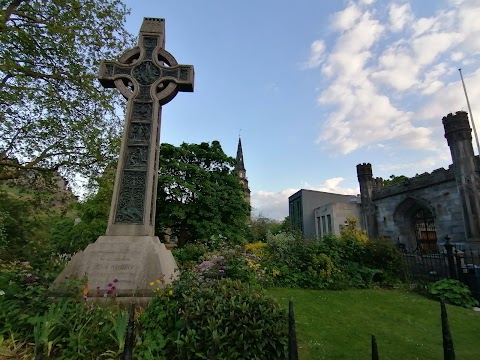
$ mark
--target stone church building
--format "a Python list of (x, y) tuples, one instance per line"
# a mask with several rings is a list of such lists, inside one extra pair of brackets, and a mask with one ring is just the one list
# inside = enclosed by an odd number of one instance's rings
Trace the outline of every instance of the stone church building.
[(472, 249), (480, 249), (480, 158), (474, 155), (472, 144), (472, 136), (467, 113), (460, 111), (455, 114), (449, 114), (442, 120), (453, 163), (447, 170), (442, 168), (410, 178), (394, 185), (384, 186), (383, 178), (374, 178), (371, 164), (365, 163), (357, 165), (357, 174), (360, 187), (361, 205), (360, 204), (361, 222), (370, 237), (387, 237), (412, 249), (433, 250), (445, 242), (445, 237), (449, 237), (451, 242)]

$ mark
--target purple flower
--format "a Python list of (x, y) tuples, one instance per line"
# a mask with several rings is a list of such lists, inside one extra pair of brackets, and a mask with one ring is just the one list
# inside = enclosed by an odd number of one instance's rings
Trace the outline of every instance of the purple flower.
[(116, 290), (116, 287), (114, 286), (112, 286), (110, 290), (113, 290), (111, 291)]
[(83, 298), (83, 300), (87, 301), (88, 300), (88, 296), (86, 295), (84, 295)]
[(111, 287), (114, 285), (111, 283), (110, 283), (106, 286)]
[(115, 278), (113, 281), (115, 283), (117, 283), (119, 280)]
[(202, 263), (198, 265), (199, 270), (202, 271), (208, 270), (208, 269), (214, 265), (215, 264), (211, 261), (203, 261)]
[(110, 288), (106, 293), (107, 295), (111, 295), (113, 292)]

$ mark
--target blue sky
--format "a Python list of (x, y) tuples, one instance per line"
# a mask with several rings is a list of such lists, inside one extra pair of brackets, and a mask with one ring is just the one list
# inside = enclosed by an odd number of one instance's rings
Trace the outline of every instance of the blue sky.
[(127, 0), (131, 13), (127, 20), (127, 29), (134, 34), (138, 33), (143, 17), (166, 18), (166, 49), (181, 63), (195, 66), (195, 93), (181, 93), (163, 109), (161, 141), (176, 144), (219, 140), (227, 154), (235, 156), (240, 128), (246, 168), (252, 194), (254, 214), (280, 219), (288, 215), (288, 196), (302, 188), (350, 194), (357, 194), (356, 164), (366, 162), (372, 163), (374, 176), (388, 178), (391, 174), (412, 176), (450, 165), (450, 155), (443, 133), (441, 120), (446, 114), (460, 110), (468, 111), (458, 71), (462, 67), (474, 117), (480, 117), (480, 4), (477, 0), (401, 1), (373, 0), (342, 1), (324, 0), (299, 0), (292, 2), (273, 0), (252, 1), (210, 0), (199, 1)]

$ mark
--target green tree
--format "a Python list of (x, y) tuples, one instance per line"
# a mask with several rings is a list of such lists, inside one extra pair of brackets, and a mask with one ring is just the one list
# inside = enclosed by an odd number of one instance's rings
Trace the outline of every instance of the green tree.
[(115, 163), (106, 168), (101, 177), (95, 180), (97, 191), (90, 194), (82, 201), (76, 204), (74, 217), (71, 214), (57, 218), (55, 223), (50, 230), (50, 244), (52, 252), (60, 254), (73, 254), (78, 251), (84, 250), (87, 245), (94, 242), (99, 236), (104, 235), (108, 222), (109, 211), (112, 197), (115, 174)]
[(48, 238), (48, 229), (51, 224), (53, 210), (44, 202), (42, 196), (34, 194), (17, 194), (13, 192), (8, 192), (2, 189), (0, 193), (0, 260), (32, 260), (32, 258), (43, 252)]
[(406, 180), (410, 179), (409, 178), (403, 175), (397, 176), (395, 175), (391, 175), (389, 178), (384, 180), (384, 186), (388, 186), (400, 183), (405, 181)]
[(196, 240), (207, 240), (214, 236), (221, 236), (230, 241), (239, 241), (243, 239), (246, 233), (248, 216), (250, 212), (249, 204), (245, 201), (245, 193), (234, 170), (235, 160), (224, 153), (218, 140), (211, 143), (191, 144), (184, 143), (177, 147), (169, 144), (161, 144), (156, 221), (156, 233), (160, 235), (168, 228), (177, 235), (179, 247)]
[(115, 58), (132, 45), (132, 37), (123, 28), (128, 10), (120, 0), (0, 0), (1, 7), (0, 18), (0, 180), (19, 178), (28, 170), (57, 170), (71, 179), (78, 171), (88, 177), (99, 172), (117, 153), (121, 119), (115, 113), (120, 98), (116, 91), (102, 89), (96, 78), (99, 60)]
[(278, 221), (260, 215), (252, 219), (250, 223), (250, 229), (253, 242), (265, 242), (267, 238), (267, 234), (270, 233), (274, 235), (278, 233), (282, 230), (282, 224)]

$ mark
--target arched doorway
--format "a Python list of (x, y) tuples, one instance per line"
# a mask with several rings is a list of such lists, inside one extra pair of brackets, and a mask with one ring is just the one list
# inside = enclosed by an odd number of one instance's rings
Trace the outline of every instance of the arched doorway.
[(413, 216), (412, 220), (415, 231), (416, 241), (417, 245), (417, 249), (424, 251), (430, 252), (437, 251), (437, 238), (435, 226), (435, 221), (432, 212), (425, 208), (419, 208), (417, 212)]
[(403, 243), (408, 249), (416, 249), (428, 252), (432, 252), (437, 250), (437, 237), (435, 227), (435, 216), (431, 206), (428, 202), (418, 198), (408, 197), (399, 204), (395, 210), (393, 216), (399, 242)]

